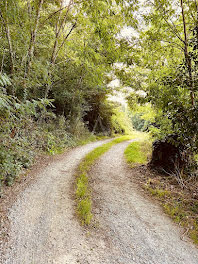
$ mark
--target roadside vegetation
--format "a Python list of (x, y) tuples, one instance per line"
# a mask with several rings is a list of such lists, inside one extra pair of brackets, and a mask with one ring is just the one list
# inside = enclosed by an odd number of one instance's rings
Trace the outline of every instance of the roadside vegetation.
[(131, 135), (127, 136), (127, 135), (115, 139), (99, 147), (98, 147), (85, 156), (85, 157), (79, 165), (77, 170), (76, 177), (76, 184), (75, 189), (76, 197), (77, 209), (77, 213), (82, 224), (90, 225), (93, 216), (92, 213), (92, 204), (91, 189), (89, 185), (89, 176), (88, 174), (90, 170), (92, 165), (95, 163), (98, 158), (106, 152), (113, 146), (124, 141), (132, 139), (136, 135)]
[[(28, 100), (21, 102), (15, 97), (1, 94), (0, 101), (0, 117), (1, 115), (0, 139), (0, 193), (2, 193), (4, 184), (11, 186), (23, 171), (32, 165), (35, 159), (38, 154), (48, 154), (53, 155), (61, 152), (68, 148), (69, 148), (105, 137), (103, 136), (98, 136), (91, 134), (81, 121), (77, 122), (75, 128), (68, 128), (68, 122), (64, 116), (57, 116), (53, 113), (48, 111), (47, 107), (53, 107), (51, 100), (46, 99), (32, 100)], [(9, 84), (9, 80), (4, 75), (4, 85)]]
[(152, 142), (148, 134), (139, 132), (138, 134), (137, 132), (138, 138), (137, 136), (137, 141), (132, 142), (126, 149), (124, 153), (127, 161), (130, 165), (132, 167), (148, 163), (149, 160), (151, 155), (151, 150)]
[[(144, 30), (138, 31), (139, 35), (132, 37), (138, 41), (139, 56), (132, 69), (121, 74), (124, 84), (128, 86), (131, 82), (134, 89), (128, 97), (128, 102), (132, 112), (131, 117), (134, 126), (137, 130), (149, 132), (155, 142), (152, 149), (151, 161), (152, 167), (152, 171), (135, 166), (134, 170), (142, 170), (139, 176), (141, 184), (154, 196), (159, 199), (165, 211), (177, 222), (185, 228), (185, 233), (189, 235), (196, 244), (198, 241), (198, 233), (197, 229), (198, 221), (198, 209), (197, 205), (198, 199), (198, 165), (197, 161), (198, 145), (198, 139), (197, 135), (198, 127), (198, 102), (197, 98), (198, 92), (198, 4), (196, 0), (190, 1), (145, 1), (143, 5), (146, 10), (144, 16), (145, 26)], [(129, 156), (130, 150), (132, 156), (126, 158), (134, 165), (140, 162), (144, 163), (142, 159), (143, 152), (140, 145), (135, 144), (135, 149), (139, 148), (139, 154), (133, 152), (129, 147), (125, 154)]]

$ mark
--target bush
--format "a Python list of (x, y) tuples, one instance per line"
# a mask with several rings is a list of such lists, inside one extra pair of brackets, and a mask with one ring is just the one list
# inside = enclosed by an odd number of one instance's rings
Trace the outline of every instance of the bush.
[(53, 113), (48, 111), (46, 107), (53, 107), (51, 100), (42, 99), (29, 101), (29, 100), (21, 102), (16, 98), (7, 94), (4, 87), (11, 84), (8, 77), (3, 74), (3, 78), (0, 78), (0, 155), (0, 189), (3, 184), (12, 185), (15, 179), (16, 179), (23, 168), (28, 168), (33, 163), (35, 156), (38, 151), (44, 151), (53, 154), (67, 146), (71, 146), (75, 145), (75, 135), (71, 135), (68, 131), (68, 124), (64, 117), (56, 117)]

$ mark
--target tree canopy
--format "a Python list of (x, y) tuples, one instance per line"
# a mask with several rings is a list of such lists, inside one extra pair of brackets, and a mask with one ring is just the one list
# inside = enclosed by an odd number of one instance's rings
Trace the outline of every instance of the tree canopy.
[[(177, 134), (180, 140), (195, 152), (198, 144), (197, 133), (198, 124), (197, 119), (198, 109), (197, 105), (198, 75), (198, 5), (196, 0), (157, 0), (142, 1), (134, 0), (40, 0), (3, 0), (0, 4), (0, 115), (2, 142), (2, 154), (8, 145), (13, 146), (13, 140), (18, 147), (18, 139), (26, 137), (32, 123), (36, 126), (42, 125), (51, 135), (45, 134), (50, 147), (54, 146), (56, 137), (53, 132), (74, 134), (74, 131), (83, 131), (82, 126), (94, 132), (120, 133), (128, 130), (119, 121), (129, 118), (118, 113), (123, 108), (108, 101), (108, 97), (115, 89), (108, 84), (117, 77), (120, 81), (120, 89), (127, 92), (127, 97), (129, 105), (136, 116), (136, 121), (146, 120), (144, 128), (149, 129), (158, 137), (163, 137), (171, 133)], [(0, 157), (3, 161), (8, 160), (7, 155)], [(141, 114), (137, 116), (138, 108)], [(47, 127), (50, 122), (51, 128)]]

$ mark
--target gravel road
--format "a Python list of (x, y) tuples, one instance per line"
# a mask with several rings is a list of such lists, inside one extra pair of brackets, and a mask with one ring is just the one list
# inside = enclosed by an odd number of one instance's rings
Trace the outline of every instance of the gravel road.
[[(85, 232), (79, 224), (75, 216), (75, 203), (72, 198), (72, 194), (75, 170), (81, 159), (89, 152), (95, 148), (110, 140), (104, 140), (73, 149), (64, 155), (59, 159), (54, 161), (41, 171), (34, 184), (30, 185), (18, 198), (9, 211), (10, 231), (9, 236), (10, 238), (7, 252), (4, 256), (0, 253), (0, 263), (7, 264), (46, 264), (50, 263), (61, 264), (86, 263), (88, 262), (83, 262), (87, 255), (92, 251), (87, 241), (87, 236)], [(82, 261), (78, 263), (79, 259)]]
[(189, 241), (185, 242), (180, 239), (183, 231), (174, 225), (169, 218), (165, 216), (158, 205), (145, 197), (133, 181), (133, 178), (124, 161), (123, 153), (129, 142), (117, 144), (101, 158), (93, 168), (91, 172), (94, 201), (94, 210), (96, 218), (95, 230), (82, 228), (75, 216), (74, 208), (75, 203), (72, 198), (72, 186), (74, 179), (74, 172), (81, 159), (89, 152), (106, 141), (101, 141), (77, 148), (62, 156), (60, 160), (52, 162), (37, 177), (36, 181), (21, 194), (9, 211), (10, 229), (9, 249), (4, 258), (0, 256), (0, 263), (9, 264), (115, 264), (198, 264), (198, 251)]
[(137, 175), (132, 175), (132, 171), (127, 168), (123, 155), (124, 151), (128, 144), (128, 141), (114, 146), (111, 150), (102, 156), (92, 171), (93, 179), (93, 188), (95, 191), (95, 212), (99, 214), (97, 217), (100, 224), (106, 237), (111, 244), (109, 262), (102, 262), (100, 263), (133, 264), (198, 264), (198, 250), (190, 241), (186, 241), (181, 240), (183, 230), (178, 228), (162, 211), (159, 205), (146, 196), (142, 190), (137, 185)]

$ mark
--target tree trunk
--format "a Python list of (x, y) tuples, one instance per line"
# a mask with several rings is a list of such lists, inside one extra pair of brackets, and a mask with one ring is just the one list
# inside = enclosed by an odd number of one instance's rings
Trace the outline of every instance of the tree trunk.
[(57, 51), (55, 55), (55, 58), (54, 58), (56, 62), (56, 59), (58, 55), (58, 54), (65, 42), (68, 38), (76, 26), (77, 23), (75, 22), (68, 33), (65, 37)]
[(184, 11), (183, 0), (180, 0), (182, 12), (183, 25), (184, 37), (184, 50), (185, 60), (186, 66), (188, 70), (190, 91), (191, 101), (192, 105), (194, 105), (194, 83), (192, 73), (192, 64), (191, 59), (188, 52), (188, 41), (186, 27), (185, 15)]
[[(58, 45), (58, 41), (61, 33), (61, 30), (64, 29), (64, 25), (66, 21), (67, 17), (69, 13), (70, 8), (73, 3), (73, 0), (70, 0), (69, 4), (68, 5), (66, 13), (61, 24), (59, 28), (58, 29), (58, 25), (60, 21), (60, 17), (62, 13), (61, 11), (59, 14), (59, 18), (56, 25), (56, 33), (55, 40), (52, 53), (51, 60), (52, 65), (54, 65), (56, 61)], [(61, 8), (63, 3), (63, 1), (61, 4)]]
[[(59, 25), (61, 18), (62, 10), (64, 9), (63, 6), (63, 0), (61, 3), (61, 8), (60, 10), (58, 19), (56, 25), (56, 32), (55, 39), (52, 52), (51, 61), (51, 66), (53, 70), (54, 64), (55, 66), (57, 56), (64, 43), (71, 33), (75, 27), (76, 25), (76, 23), (74, 24), (69, 32), (64, 39), (59, 48), (58, 45), (58, 41), (60, 37), (61, 31), (62, 30), (64, 29), (67, 18), (68, 15), (72, 4), (73, 4), (73, 0), (70, 0), (69, 4), (68, 4), (66, 13), (60, 25), (59, 27)], [(45, 98), (49, 97), (48, 96), (48, 94), (51, 88), (51, 84), (48, 84), (45, 91)], [(52, 74), (51, 73), (51, 69), (50, 69), (47, 77), (51, 79)]]
[(196, 12), (197, 12), (196, 23), (196, 32), (197, 44), (198, 42), (198, 7), (197, 0), (195, 0)]
[(29, 44), (28, 58), (29, 56), (28, 61), (27, 72), (29, 72), (31, 68), (31, 66), (32, 60), (34, 56), (34, 52), (35, 48), (36, 40), (38, 28), (39, 23), (40, 19), (40, 15), (42, 8), (44, 0), (40, 0), (39, 3), (39, 5), (37, 11), (36, 17), (35, 24), (34, 28), (31, 33), (30, 46)]
[[(10, 32), (9, 23), (8, 25), (8, 20), (6, 19), (4, 19), (3, 15), (0, 9), (0, 16), (2, 20), (3, 25), (5, 29), (6, 36), (8, 43), (9, 48), (9, 52), (11, 67), (11, 74), (15, 73), (14, 72), (14, 54), (13, 50), (11, 37)], [(6, 4), (7, 6), (7, 1)]]

